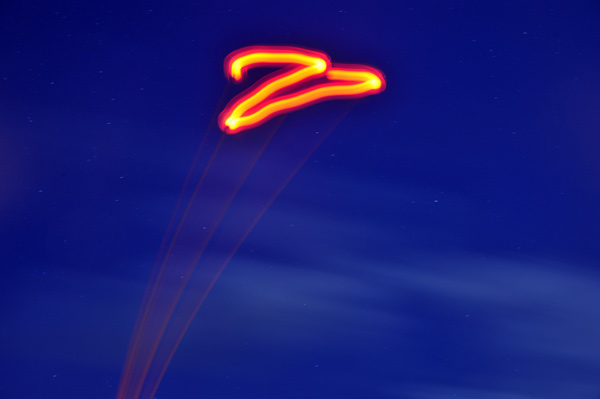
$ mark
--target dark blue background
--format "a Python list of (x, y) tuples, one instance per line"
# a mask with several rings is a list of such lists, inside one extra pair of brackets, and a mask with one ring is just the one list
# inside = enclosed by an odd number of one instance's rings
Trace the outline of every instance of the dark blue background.
[[(585, 398), (600, 397), (600, 5), (595, 1), (368, 1), (196, 1), (144, 2), (4, 1), (0, 7), (0, 215), (1, 315), (0, 398), (113, 398), (139, 303), (167, 222), (192, 158), (226, 84), (221, 65), (228, 52), (253, 44), (299, 45), (326, 51), (335, 62), (374, 64), (387, 74), (387, 91), (357, 103), (276, 200), (232, 260), (195, 319), (158, 390), (157, 398)], [(307, 108), (284, 119), (281, 128), (312, 132), (324, 129)]]

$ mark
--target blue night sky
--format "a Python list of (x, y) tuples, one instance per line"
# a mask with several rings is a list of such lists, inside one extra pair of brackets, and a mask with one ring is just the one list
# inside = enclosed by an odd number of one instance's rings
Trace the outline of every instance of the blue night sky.
[[(148, 1), (102, 2), (6, 0), (0, 6), (0, 399), (114, 399), (136, 317), (167, 224), (203, 136), (219, 138), (213, 116), (244, 88), (227, 83), (222, 62), (234, 50), (256, 44), (291, 45), (323, 50), (336, 62), (374, 65), (386, 74), (387, 91), (359, 100), (341, 100), (314, 105), (243, 133), (260, 135), (279, 127), (254, 179), (247, 182), (248, 193), (258, 193), (284, 169), (296, 165), (291, 155), (317, 135), (327, 135), (254, 227), (212, 289), (178, 348), (156, 393), (158, 399), (219, 398), (546, 399), (600, 397), (600, 46), (600, 4), (596, 1), (263, 1)], [(250, 201), (240, 200), (229, 224), (221, 226), (225, 236), (251, 214)], [(223, 199), (218, 189), (202, 192), (206, 214), (213, 214)], [(194, 185), (204, 165), (201, 161), (190, 177)], [(185, 245), (194, 250), (198, 245), (190, 234)], [(248, 79), (264, 77), (260, 70)]]

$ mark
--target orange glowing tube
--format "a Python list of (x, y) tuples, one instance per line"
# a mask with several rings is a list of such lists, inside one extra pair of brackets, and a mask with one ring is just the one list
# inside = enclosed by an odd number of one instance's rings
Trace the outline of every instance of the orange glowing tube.
[(386, 82), (378, 69), (362, 65), (332, 64), (326, 53), (294, 47), (253, 46), (235, 51), (226, 58), (225, 73), (231, 79), (238, 82), (244, 80), (250, 68), (263, 67), (278, 68), (229, 102), (219, 117), (219, 125), (226, 134), (213, 134), (213, 121), (209, 124), (174, 210), (158, 254), (134, 327), (117, 394), (117, 399), (150, 399), (155, 397), (156, 390), (184, 335), (212, 287), (251, 230), (285, 186), (340, 121), (317, 135), (309, 135), (303, 140), (297, 140), (295, 129), (282, 129), (273, 146), (271, 140), (278, 130), (279, 123), (254, 135), (229, 136), (261, 124), (277, 115), (295, 110), (324, 100), (363, 97), (384, 91)]
[(375, 68), (355, 64), (333, 65), (325, 53), (294, 47), (264, 46), (250, 46), (231, 53), (225, 60), (225, 74), (237, 82), (243, 81), (249, 68), (258, 67), (280, 67), (283, 68), (266, 76), (251, 87), (230, 101), (219, 116), (219, 126), (226, 133), (233, 134), (259, 125), (280, 114), (296, 110), (324, 100), (346, 98), (357, 98), (379, 93), (385, 89), (385, 80), (383, 74)]

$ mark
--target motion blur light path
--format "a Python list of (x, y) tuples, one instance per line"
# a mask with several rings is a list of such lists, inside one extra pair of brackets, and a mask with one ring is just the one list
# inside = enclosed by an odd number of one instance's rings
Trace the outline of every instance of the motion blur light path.
[(226, 107), (219, 117), (219, 125), (224, 132), (232, 134), (257, 126), (279, 114), (299, 109), (324, 100), (344, 98), (358, 98), (378, 93), (385, 89), (385, 82), (382, 72), (368, 66), (347, 64), (333, 65), (325, 53), (294, 47), (253, 46), (241, 49), (230, 54), (225, 61), (226, 75), (238, 82), (243, 80), (249, 68), (258, 67), (281, 67), (281, 70), (271, 73), (235, 98)]
[(117, 399), (152, 399), (180, 342), (201, 305), (223, 270), (252, 229), (274, 200), (304, 163), (347, 113), (343, 113), (330, 127), (317, 134), (300, 137), (295, 129), (279, 129), (284, 117), (265, 128), (242, 134), (234, 134), (260, 125), (277, 116), (327, 99), (356, 98), (378, 93), (385, 89), (385, 81), (382, 73), (374, 68), (358, 65), (332, 65), (325, 53), (293, 47), (252, 46), (233, 52), (225, 60), (225, 74), (238, 82), (243, 80), (249, 67), (279, 67), (278, 71), (269, 74), (229, 102), (218, 118), (219, 125), (226, 134), (214, 130), (216, 112), (208, 126), (177, 201), (156, 259), (135, 324), (118, 388)]

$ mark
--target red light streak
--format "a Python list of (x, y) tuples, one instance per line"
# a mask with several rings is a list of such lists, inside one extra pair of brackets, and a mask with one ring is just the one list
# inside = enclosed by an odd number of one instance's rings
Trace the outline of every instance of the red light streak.
[(269, 74), (229, 102), (219, 116), (218, 125), (226, 134), (234, 134), (257, 126), (280, 114), (294, 111), (325, 100), (338, 99), (358, 98), (379, 93), (385, 90), (385, 79), (382, 72), (372, 67), (356, 64), (332, 64), (326, 53), (295, 47), (269, 46), (253, 46), (240, 49), (228, 55), (225, 61), (225, 75), (239, 83), (245, 78), (248, 69), (258, 67), (278, 67), (282, 69)]
[[(347, 113), (343, 113), (331, 127), (298, 142), (294, 129), (278, 129), (283, 120), (267, 129), (257, 129), (256, 134), (238, 135), (234, 134), (259, 125), (279, 114), (290, 112), (325, 100), (363, 97), (384, 91), (386, 82), (381, 71), (364, 65), (332, 64), (326, 53), (294, 47), (252, 46), (233, 52), (225, 60), (225, 74), (238, 83), (245, 79), (248, 69), (259, 67), (279, 67), (233, 99), (219, 116), (218, 122), (225, 135), (213, 128), (218, 110), (211, 118), (172, 214), (149, 280), (135, 324), (116, 399), (152, 399), (184, 335), (209, 292), (232, 257), (269, 206), (301, 167)], [(220, 101), (226, 97), (225, 89)]]

